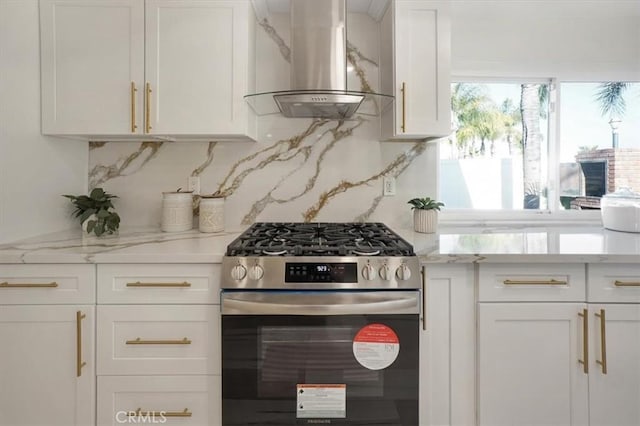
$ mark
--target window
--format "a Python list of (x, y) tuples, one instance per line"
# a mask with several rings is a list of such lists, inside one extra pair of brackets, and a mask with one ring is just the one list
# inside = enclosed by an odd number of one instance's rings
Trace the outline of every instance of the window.
[[(449, 211), (486, 216), (490, 210), (513, 216), (538, 213), (553, 214), (562, 210), (598, 210), (601, 196), (624, 185), (640, 192), (640, 171), (621, 174), (620, 169), (640, 169), (637, 165), (640, 161), (640, 84), (623, 82), (587, 83), (540, 81), (517, 81), (475, 80), (452, 83), (452, 134), (440, 143), (439, 196)], [(635, 161), (636, 167), (631, 166), (630, 161)]]

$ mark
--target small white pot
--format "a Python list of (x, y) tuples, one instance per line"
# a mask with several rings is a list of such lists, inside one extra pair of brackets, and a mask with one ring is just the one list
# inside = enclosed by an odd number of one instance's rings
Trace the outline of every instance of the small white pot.
[(435, 233), (437, 228), (438, 216), (438, 210), (430, 210), (414, 209), (414, 231), (421, 233)]

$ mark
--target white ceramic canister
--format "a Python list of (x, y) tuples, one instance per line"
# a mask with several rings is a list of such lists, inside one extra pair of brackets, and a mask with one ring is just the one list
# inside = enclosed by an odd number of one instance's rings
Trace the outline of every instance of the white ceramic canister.
[(193, 225), (193, 196), (192, 192), (163, 192), (161, 227), (162, 231), (167, 232), (179, 232), (192, 229)]
[(222, 232), (224, 229), (224, 203), (225, 199), (223, 197), (211, 196), (202, 196), (200, 200), (199, 211), (199, 231), (208, 233), (213, 232)]

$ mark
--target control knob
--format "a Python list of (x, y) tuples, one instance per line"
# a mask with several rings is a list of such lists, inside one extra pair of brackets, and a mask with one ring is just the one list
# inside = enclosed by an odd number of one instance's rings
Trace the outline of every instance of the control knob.
[(256, 264), (249, 268), (249, 278), (253, 280), (259, 280), (263, 277), (264, 273), (264, 270), (260, 265)]
[(379, 274), (380, 278), (384, 281), (389, 281), (391, 278), (391, 272), (389, 266), (385, 263), (379, 270)]
[(410, 269), (407, 265), (403, 263), (397, 268), (396, 272), (396, 276), (398, 280), (403, 281), (407, 280), (411, 277), (411, 273)]
[(371, 280), (375, 279), (377, 275), (377, 271), (376, 270), (371, 264), (367, 263), (363, 268), (362, 271), (362, 275), (365, 280)]
[(231, 276), (233, 280), (239, 281), (245, 278), (247, 271), (245, 267), (240, 264), (236, 264), (238, 265), (233, 266), (231, 270)]

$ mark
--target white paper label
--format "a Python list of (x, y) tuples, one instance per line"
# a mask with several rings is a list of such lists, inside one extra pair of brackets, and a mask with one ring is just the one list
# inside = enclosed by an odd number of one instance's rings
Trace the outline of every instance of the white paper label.
[(297, 384), (297, 418), (346, 418), (346, 384)]

